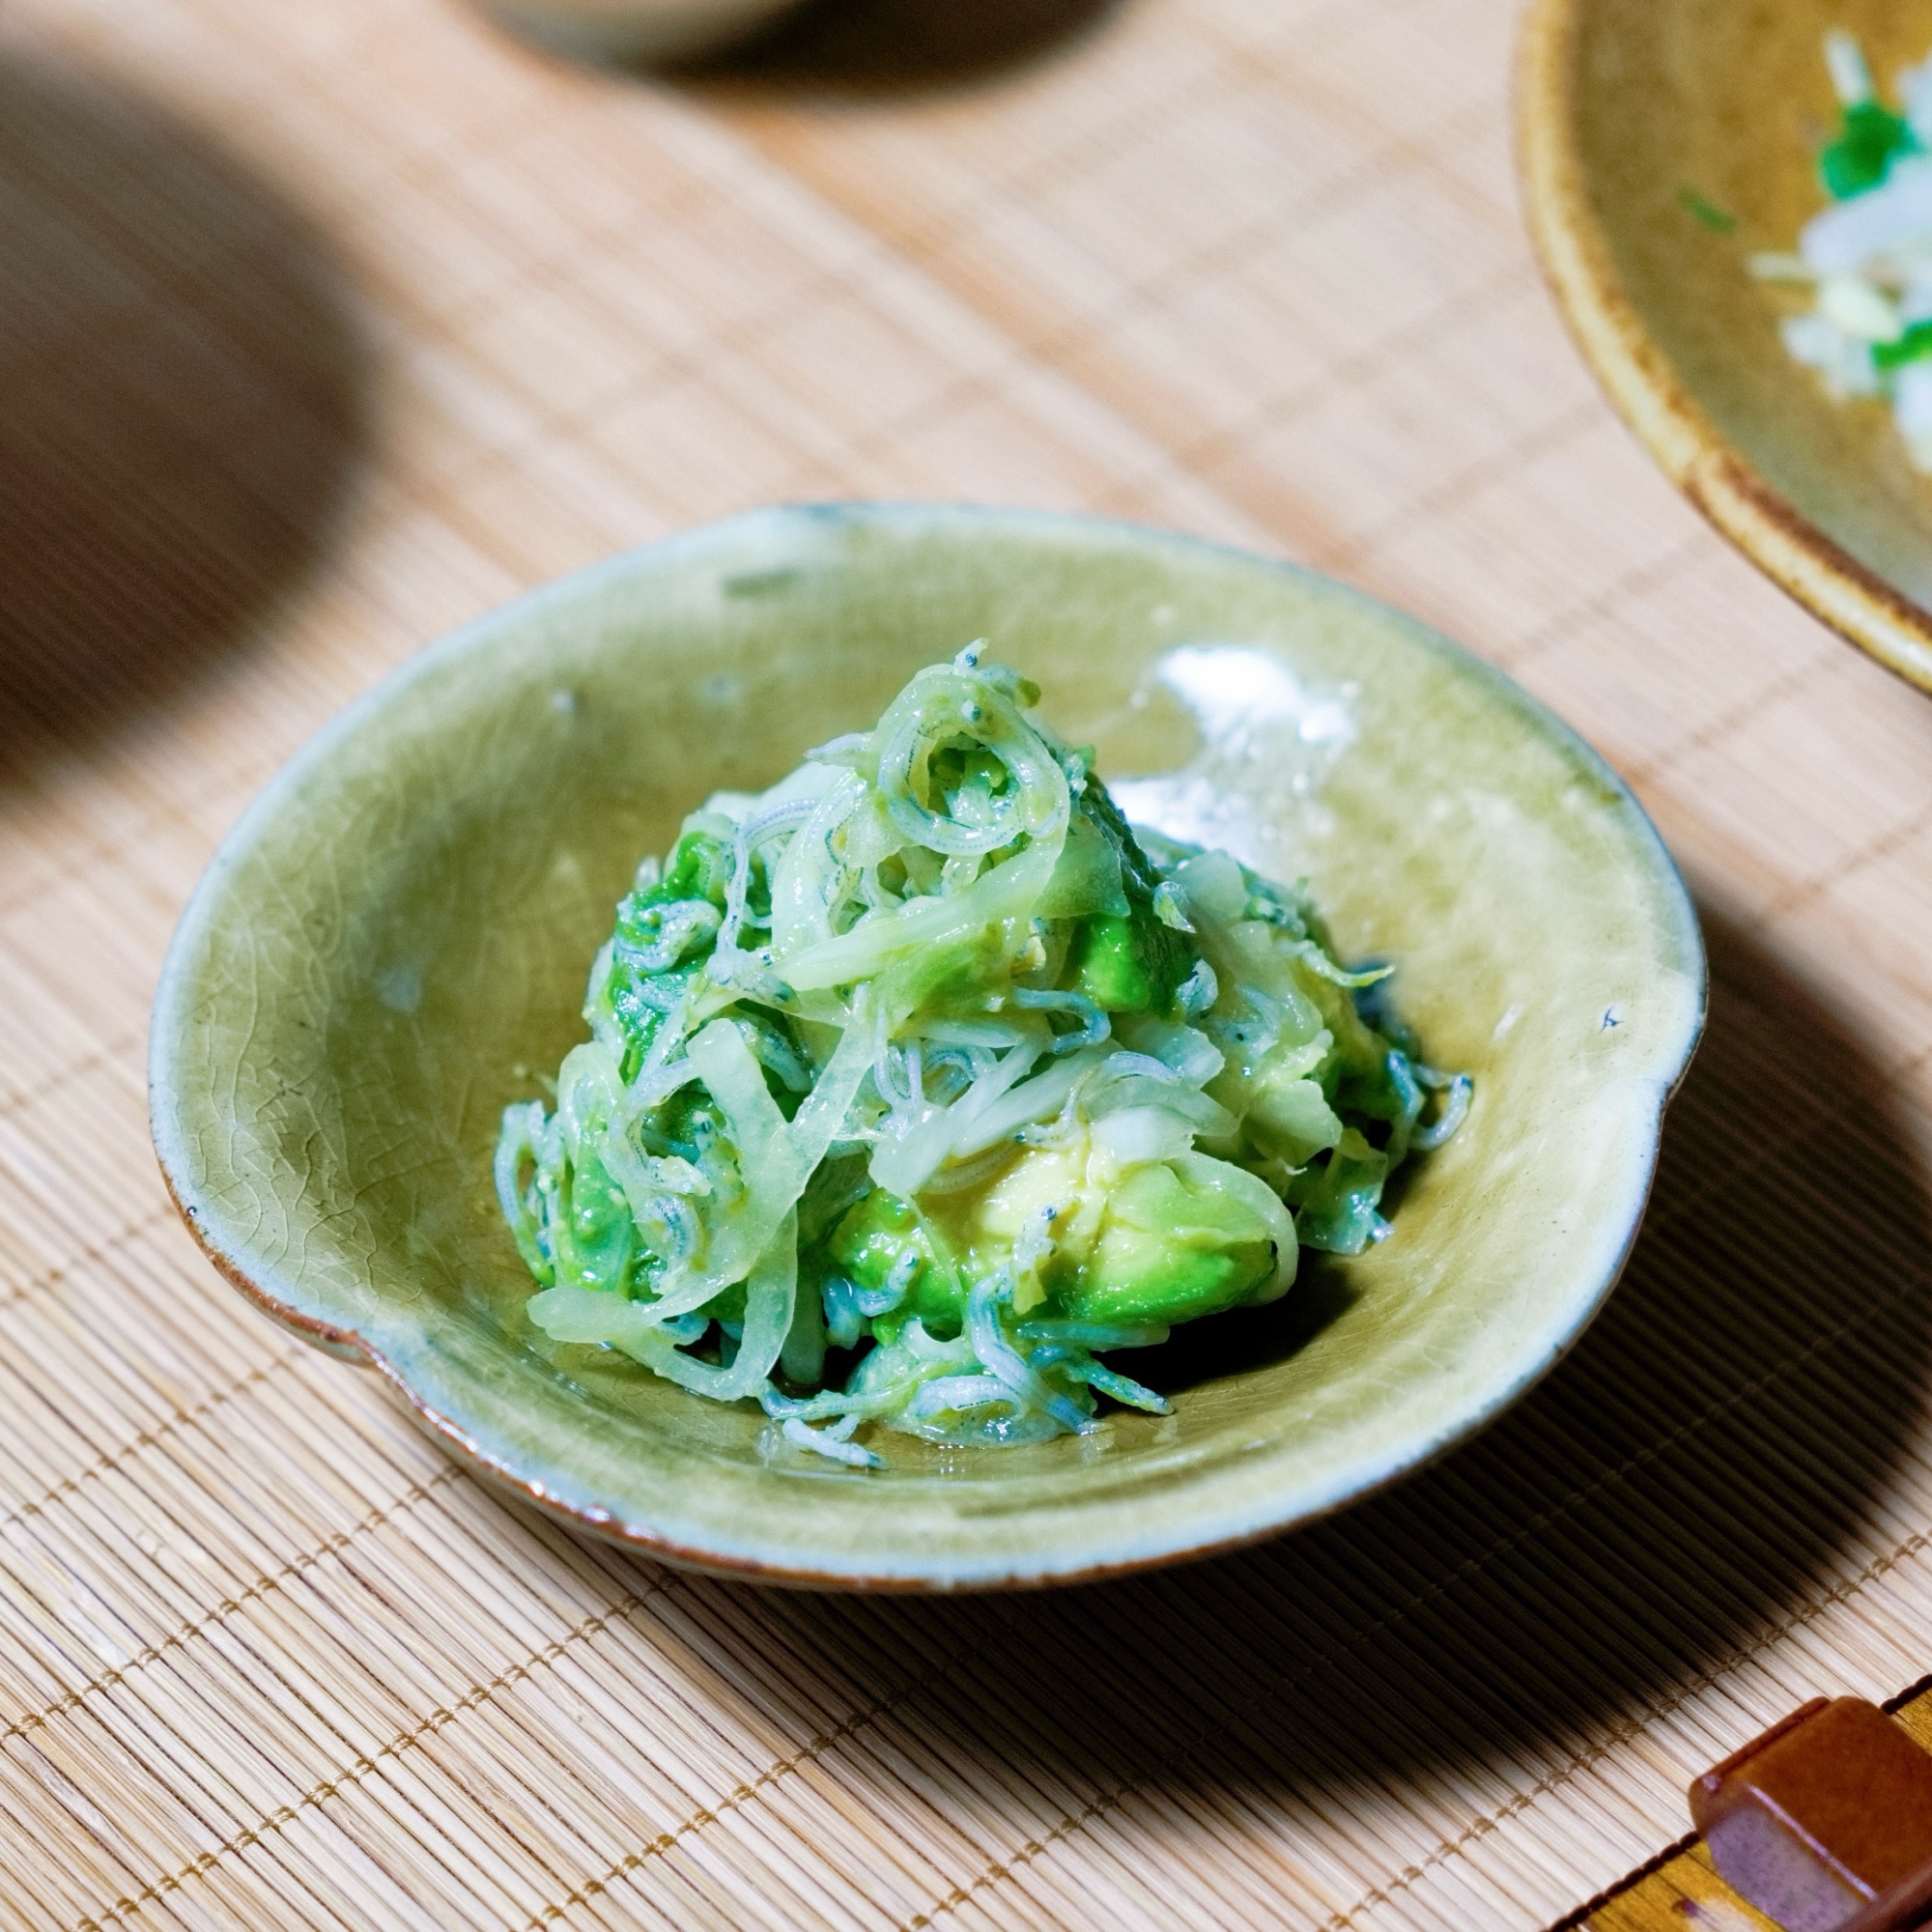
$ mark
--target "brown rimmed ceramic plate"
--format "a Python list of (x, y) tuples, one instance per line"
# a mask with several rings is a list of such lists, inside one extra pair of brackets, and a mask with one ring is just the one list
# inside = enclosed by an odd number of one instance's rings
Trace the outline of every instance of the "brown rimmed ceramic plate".
[(1913, 469), (1882, 403), (1838, 404), (1786, 354), (1776, 330), (1779, 304), (1746, 266), (1755, 250), (1791, 250), (1802, 224), (1824, 204), (1813, 156), (1836, 110), (1821, 49), (1825, 32), (1838, 26), (1858, 35), (1882, 78), (1923, 57), (1932, 42), (1932, 7), (1843, 0), (1534, 0), (1527, 18), (1520, 76), (1520, 161), (1529, 224), (1550, 283), (1578, 343), (1616, 405), (1671, 478), (1715, 526), (1804, 605), (1906, 678), (1932, 689), (1932, 481)]
[[(677, 1561), (726, 1574), (834, 1587), (952, 1588), (1069, 1580), (1211, 1551), (1329, 1512), (1427, 1461), (1501, 1411), (1566, 1350), (1609, 1293), (1643, 1209), (1663, 1105), (1695, 1042), (1705, 985), (1698, 929), (1676, 870), (1631, 795), (1575, 736), (1502, 676), (1406, 617), (1310, 574), (1206, 544), (1101, 521), (942, 507), (854, 506), (763, 511), (618, 558), (530, 596), (419, 655), (326, 730), (273, 782), (222, 846), (185, 912), (155, 1004), (151, 1061), (154, 1137), (175, 1196), (214, 1263), (266, 1311), (312, 1340), (380, 1369), (458, 1454), (562, 1518)], [(1449, 1145), (1408, 1170), (1390, 1240), (1354, 1263), (1310, 1262), (1292, 1294), (1194, 1357), (1170, 1417), (1117, 1413), (1094, 1435), (995, 1451), (949, 1451), (888, 1436), (889, 1468), (870, 1473), (764, 1460), (756, 1406), (703, 1403), (608, 1351), (552, 1346), (524, 1316), (530, 1284), (498, 1215), (489, 1172), (498, 1115), (578, 1038), (584, 976), (640, 854), (664, 849), (685, 810), (716, 788), (766, 785), (814, 744), (873, 720), (913, 670), (980, 637), (1043, 685), (1045, 713), (1115, 776), (1183, 770), (1272, 867), (1309, 873), (1346, 952), (1395, 958), (1401, 1008), (1438, 1063), (1474, 1072), (1475, 1108)], [(1237, 749), (1213, 751), (1179, 696), (1208, 664), (1266, 665), (1273, 723), (1222, 688), (1205, 705), (1238, 713)], [(1161, 675), (1190, 646), (1191, 681)]]

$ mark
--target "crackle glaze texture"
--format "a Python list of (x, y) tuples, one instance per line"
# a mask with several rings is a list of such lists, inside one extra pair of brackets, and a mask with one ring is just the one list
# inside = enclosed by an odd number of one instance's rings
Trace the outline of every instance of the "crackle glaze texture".
[[(699, 1567), (794, 1581), (894, 1588), (983, 1586), (1068, 1578), (1204, 1552), (1327, 1512), (1428, 1459), (1500, 1410), (1572, 1342), (1613, 1284), (1648, 1190), (1662, 1106), (1692, 1049), (1704, 1004), (1702, 948), (1683, 887), (1642, 811), (1594, 753), (1506, 680), (1417, 624), (1314, 576), (1208, 545), (1091, 520), (946, 508), (853, 507), (763, 511), (621, 557), (530, 596), (426, 651), (323, 733), (272, 784), (221, 848), (182, 921), (157, 996), (151, 1055), (155, 1138), (175, 1195), (219, 1267), (309, 1338), (378, 1364), (459, 1450), (570, 1519)], [(578, 1038), (584, 973), (633, 869), (710, 790), (770, 783), (813, 744), (872, 720), (912, 671), (979, 637), (1043, 685), (1046, 716), (1118, 778), (1179, 768), (1201, 752), (1190, 715), (1147, 677), (1161, 653), (1186, 643), (1260, 645), (1347, 714), (1350, 735), (1312, 793), (1293, 796), (1271, 757), (1215, 764), (1264, 843), (1309, 875), (1346, 954), (1395, 958), (1400, 1006), (1438, 1064), (1473, 1071), (1478, 1098), (1463, 1131), (1406, 1176), (1391, 1240), (1357, 1262), (1309, 1261), (1278, 1322), (1179, 1392), (1173, 1416), (1113, 1415), (1094, 1435), (1000, 1452), (953, 1452), (889, 1437), (890, 1469), (870, 1475), (766, 1464), (756, 1408), (701, 1403), (610, 1353), (550, 1345), (523, 1317), (530, 1286), (496, 1208), (488, 1169), (498, 1115)]]
[[(1825, 204), (1813, 159), (1836, 110), (1821, 49), (1826, 30), (1840, 26), (1860, 38), (1883, 89), (1932, 46), (1932, 9), (1847, 0), (1536, 0), (1527, 20), (1520, 76), (1520, 158), (1530, 229), (1571, 328), (1611, 398), (1669, 475), (1724, 534), (1804, 604), (1905, 677), (1932, 688), (1932, 485), (1913, 469), (1882, 403), (1835, 403), (1785, 352), (1776, 327), (1783, 307), (1747, 268), (1753, 251), (1792, 249), (1802, 224)], [(1732, 232), (1717, 233), (1686, 209), (1687, 190), (1736, 220)]]

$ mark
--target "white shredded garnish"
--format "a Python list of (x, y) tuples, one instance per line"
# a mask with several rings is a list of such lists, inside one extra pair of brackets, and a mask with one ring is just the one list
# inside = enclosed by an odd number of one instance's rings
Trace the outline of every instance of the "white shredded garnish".
[(1915, 331), (1932, 320), (1932, 57), (1899, 75), (1900, 120), (1879, 100), (1864, 54), (1852, 35), (1833, 30), (1824, 38), (1824, 61), (1842, 110), (1849, 116), (1842, 138), (1826, 151), (1822, 166), (1835, 197), (1803, 226), (1795, 252), (1759, 251), (1747, 257), (1748, 271), (1767, 285), (1810, 297), (1806, 309), (1781, 319), (1780, 335), (1791, 358), (1814, 372), (1829, 394), (1837, 399), (1881, 398), (1889, 404), (1910, 459), (1920, 469), (1932, 470), (1932, 433), (1928, 433), (1926, 384), (1918, 370), (1932, 344)]
[(880, 1459), (862, 1445), (847, 1439), (838, 1433), (841, 1425), (818, 1431), (804, 1421), (795, 1417), (784, 1420), (781, 1426), (783, 1436), (793, 1444), (848, 1466), (863, 1468), (881, 1466)]

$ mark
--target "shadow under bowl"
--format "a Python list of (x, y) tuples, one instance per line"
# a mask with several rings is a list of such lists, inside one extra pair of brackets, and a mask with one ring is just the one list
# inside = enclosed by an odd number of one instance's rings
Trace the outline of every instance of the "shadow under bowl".
[[(677, 1562), (725, 1574), (825, 1586), (932, 1589), (1065, 1581), (1208, 1552), (1323, 1515), (1424, 1463), (1501, 1411), (1563, 1353), (1609, 1293), (1636, 1228), (1654, 1167), (1662, 1107), (1693, 1049), (1705, 999), (1702, 943), (1680, 879), (1639, 807), (1589, 749), (1506, 679), (1413, 621), (1313, 575), (1208, 544), (1097, 520), (951, 507), (860, 506), (763, 510), (617, 558), (528, 596), (422, 653), (322, 733), (274, 781), (221, 847), (184, 915), (156, 995), (151, 1059), (154, 1137), (175, 1197), (214, 1263), (266, 1310), (314, 1341), (380, 1368), (455, 1450), (559, 1517)], [(502, 1106), (530, 1096), (577, 1037), (585, 973), (640, 854), (665, 849), (684, 813), (715, 789), (768, 785), (813, 745), (874, 719), (914, 670), (980, 637), (1044, 687), (1043, 714), (1113, 776), (1183, 768), (1201, 751), (1194, 721), (1151, 673), (1176, 645), (1236, 642), (1271, 654), (1346, 724), (1319, 789), (1298, 791), (1275, 757), (1218, 759), (1219, 798), (1274, 870), (1308, 874), (1346, 955), (1395, 958), (1399, 1006), (1437, 1063), (1475, 1074), (1475, 1107), (1451, 1143), (1407, 1170), (1392, 1238), (1359, 1260), (1310, 1266), (1257, 1349), (1176, 1364), (1174, 1414), (1112, 1413), (1094, 1435), (987, 1452), (885, 1438), (890, 1467), (870, 1473), (766, 1463), (755, 1406), (703, 1403), (611, 1352), (550, 1344), (523, 1314), (531, 1288), (494, 1201), (490, 1157)]]
[(1868, 0), (1534, 0), (1526, 22), (1520, 75), (1520, 157), (1529, 227), (1552, 289), (1580, 348), (1616, 406), (1671, 479), (1722, 533), (1802, 604), (1911, 682), (1932, 689), (1932, 483), (1914, 469), (1883, 402), (1836, 402), (1785, 350), (1776, 326), (1787, 305), (1747, 269), (1751, 253), (1792, 250), (1804, 222), (1825, 205), (1814, 157), (1837, 111), (1822, 51), (1828, 28), (1857, 34), (1883, 77), (1925, 54), (1932, 16)]

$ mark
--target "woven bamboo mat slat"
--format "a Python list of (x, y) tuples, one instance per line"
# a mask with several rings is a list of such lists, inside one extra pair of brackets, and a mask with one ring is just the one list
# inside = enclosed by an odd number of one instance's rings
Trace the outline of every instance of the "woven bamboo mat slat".
[[(1922, 1400), (1932, 1338), (1932, 708), (1824, 634), (1744, 567), (1656, 477), (1581, 374), (1528, 264), (1509, 179), (1505, 0), (848, 0), (822, 13), (762, 63), (675, 84), (580, 74), (519, 50), (452, 0), (262, 9), (240, 0), (19, 0), (0, 20), (0, 1923), (24, 1926), (1539, 1926), (1680, 1836), (1686, 1778), (1811, 1693), (1889, 1694), (1932, 1668), (1932, 1445)], [(680, 1577), (569, 1538), (457, 1474), (370, 1379), (284, 1341), (216, 1281), (173, 1220), (146, 1147), (141, 1065), (152, 981), (179, 907), (225, 826), (305, 735), (420, 642), (524, 586), (627, 544), (770, 499), (858, 493), (970, 497), (1131, 514), (1309, 559), (1435, 619), (1553, 703), (1629, 774), (1685, 863), (1710, 917), (1718, 979), (1708, 1043), (1673, 1117), (1650, 1225), (1612, 1308), (1567, 1364), (1496, 1431), (1402, 1491), (1293, 1540), (1195, 1570), (1036, 1600), (896, 1603), (761, 1595)], [(1037, 57), (943, 86), (926, 81), (1004, 23)]]

